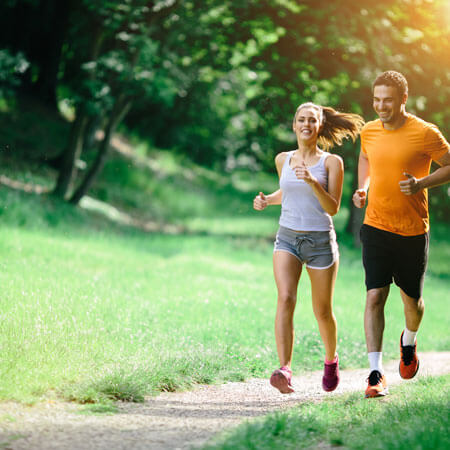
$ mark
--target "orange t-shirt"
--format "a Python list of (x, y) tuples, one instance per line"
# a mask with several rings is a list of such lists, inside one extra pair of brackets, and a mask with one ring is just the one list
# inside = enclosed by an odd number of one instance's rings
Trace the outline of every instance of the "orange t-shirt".
[(429, 229), (428, 194), (426, 189), (420, 191), (414, 195), (405, 195), (400, 190), (399, 181), (408, 179), (402, 174), (406, 172), (420, 179), (429, 174), (431, 161), (440, 159), (450, 148), (449, 144), (435, 125), (426, 122), (413, 115), (409, 114), (403, 126), (395, 130), (386, 130), (379, 119), (367, 123), (362, 130), (361, 135), (362, 152), (368, 157), (369, 165), (370, 184), (368, 195), (368, 204), (365, 215), (364, 223), (374, 227), (404, 236), (412, 236), (426, 233)]

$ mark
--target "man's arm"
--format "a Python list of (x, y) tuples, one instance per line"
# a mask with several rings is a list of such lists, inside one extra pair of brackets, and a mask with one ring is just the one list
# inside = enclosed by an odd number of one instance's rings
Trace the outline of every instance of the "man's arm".
[(442, 157), (437, 162), (441, 167), (425, 177), (418, 179), (411, 175), (405, 172), (404, 174), (408, 179), (399, 182), (401, 192), (402, 192), (406, 195), (413, 195), (421, 190), (438, 186), (450, 182), (450, 150)]
[(370, 173), (369, 162), (367, 157), (365, 153), (361, 151), (359, 156), (358, 167), (358, 188), (355, 192), (352, 198), (354, 204), (357, 208), (361, 208), (365, 206), (367, 195), (367, 191), (369, 186), (370, 180)]

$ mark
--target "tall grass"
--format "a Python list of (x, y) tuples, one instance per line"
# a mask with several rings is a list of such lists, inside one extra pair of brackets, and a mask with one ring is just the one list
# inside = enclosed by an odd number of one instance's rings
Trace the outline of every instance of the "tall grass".
[[(81, 402), (102, 402), (112, 399), (139, 401), (152, 392), (186, 389), (194, 384), (243, 379), (254, 376), (266, 376), (278, 365), (273, 333), (276, 293), (271, 264), (273, 239), (278, 213), (276, 208), (260, 213), (251, 210), (251, 200), (258, 190), (270, 191), (276, 184), (273, 177), (240, 173), (231, 177), (219, 176), (215, 182), (213, 172), (177, 161), (165, 163), (158, 182), (150, 178), (148, 170), (135, 168), (119, 197), (119, 185), (114, 178), (126, 162), (122, 157), (112, 160), (94, 192), (96, 196), (136, 215), (141, 211), (161, 211), (155, 216), (158, 220), (178, 223), (190, 231), (186, 234), (171, 235), (144, 232), (115, 224), (96, 214), (72, 207), (47, 197), (26, 194), (0, 187), (0, 280), (1, 292), (0, 331), (0, 398), (34, 402), (43, 396), (56, 395)], [(366, 365), (362, 319), (364, 304), (363, 274), (359, 251), (348, 246), (341, 227), (339, 231), (341, 246), (341, 265), (336, 288), (335, 308), (339, 329), (339, 351), (342, 368)], [(420, 334), (420, 350), (449, 350), (450, 344), (444, 315), (447, 295), (446, 275), (442, 270), (443, 255), (435, 273), (432, 266), (426, 284), (427, 312)], [(309, 281), (303, 275), (299, 290), (299, 302), (295, 316), (296, 338), (294, 369), (296, 373), (321, 367), (324, 353), (310, 303)], [(385, 356), (396, 358), (399, 336), (403, 326), (403, 311), (398, 293), (393, 289), (386, 311)], [(432, 254), (442, 255), (442, 242), (440, 238), (432, 243)]]

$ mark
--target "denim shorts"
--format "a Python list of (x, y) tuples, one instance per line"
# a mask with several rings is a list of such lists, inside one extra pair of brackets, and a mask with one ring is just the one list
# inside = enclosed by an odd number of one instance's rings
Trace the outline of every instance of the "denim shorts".
[(274, 247), (274, 251), (285, 251), (295, 256), (301, 263), (305, 263), (307, 267), (314, 269), (326, 269), (332, 266), (339, 258), (339, 253), (336, 238), (336, 234), (334, 229), (327, 231), (317, 231), (299, 232), (280, 226), (276, 236)]

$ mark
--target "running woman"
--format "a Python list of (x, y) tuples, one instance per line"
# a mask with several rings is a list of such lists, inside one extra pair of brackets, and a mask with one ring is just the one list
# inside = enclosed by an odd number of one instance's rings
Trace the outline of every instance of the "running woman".
[(363, 119), (356, 114), (340, 113), (329, 107), (324, 107), (311, 103), (305, 103), (298, 107), (293, 120), (293, 130), (297, 139), (298, 149), (279, 153), (274, 160), (280, 180), (280, 189), (267, 195), (260, 192), (255, 198), (253, 204), (255, 210), (263, 210), (269, 205), (281, 205), (281, 216), (274, 246), (273, 261), (274, 273), (278, 294), (277, 310), (275, 320), (275, 336), (280, 368), (274, 371), (270, 379), (270, 384), (285, 394), (293, 392), (291, 367), (294, 341), (293, 317), (297, 299), (297, 291), (302, 269), (305, 264), (311, 283), (313, 309), (325, 349), (325, 360), (322, 386), (325, 391), (333, 391), (339, 383), (339, 366), (337, 352), (337, 327), (332, 308), (333, 293), (338, 266), (339, 256), (332, 216), (339, 211), (341, 199), (344, 173), (343, 162), (339, 156), (323, 151), (340, 144), (346, 136), (355, 140), (364, 123)]
[[(407, 112), (405, 108), (408, 95), (408, 85), (404, 75), (394, 71), (387, 71), (378, 76), (373, 85), (373, 107), (379, 118), (366, 124), (361, 132), (361, 149), (358, 168), (359, 188), (353, 195), (354, 205), (361, 209), (368, 201), (364, 222), (361, 229), (362, 254), (367, 292), (364, 323), (370, 371), (365, 398), (384, 396), (389, 392), (382, 364), (382, 343), (385, 320), (384, 309), (392, 279), (399, 288), (404, 307), (405, 327), (401, 334), (399, 371), (402, 378), (409, 379), (415, 376), (419, 368), (419, 361), (416, 351), (416, 337), (424, 312), (422, 293), (428, 255), (429, 223), (427, 189), (450, 181), (450, 159), (449, 144), (435, 125), (430, 124)], [(436, 161), (441, 167), (429, 175), (431, 160)]]

